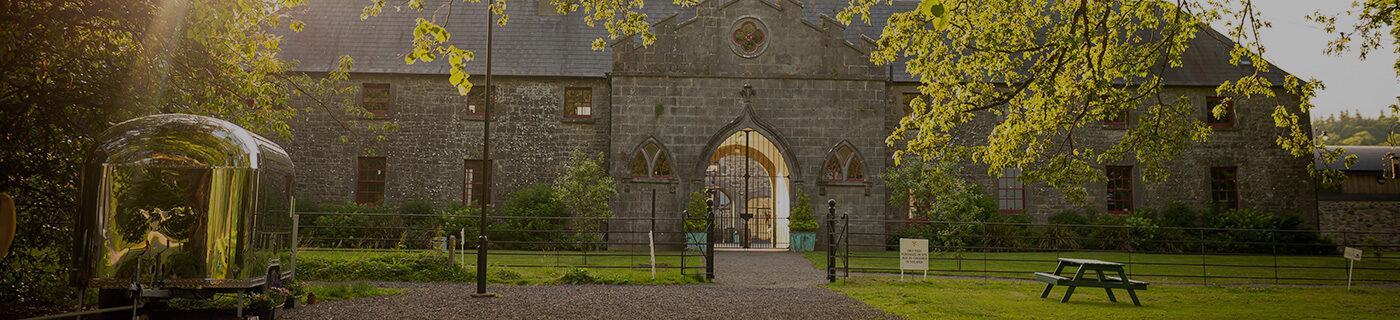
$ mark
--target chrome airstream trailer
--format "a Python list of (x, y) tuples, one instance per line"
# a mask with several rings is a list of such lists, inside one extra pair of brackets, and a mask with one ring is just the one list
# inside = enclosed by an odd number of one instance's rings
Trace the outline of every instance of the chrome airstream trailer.
[(87, 156), (82, 173), (81, 200), (77, 220), (74, 285), (100, 288), (103, 300), (125, 300), (129, 304), (132, 298), (206, 297), (215, 292), (246, 292), (290, 280), (294, 272), (294, 168), (287, 153), (277, 144), (226, 121), (209, 117), (180, 114), (163, 114), (138, 118), (117, 124), (100, 136)]

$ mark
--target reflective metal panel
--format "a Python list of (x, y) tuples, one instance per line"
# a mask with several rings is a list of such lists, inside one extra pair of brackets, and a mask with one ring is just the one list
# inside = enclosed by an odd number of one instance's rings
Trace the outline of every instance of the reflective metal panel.
[(135, 119), (114, 126), (98, 142), (98, 146), (89, 156), (84, 169), (82, 202), (79, 214), (79, 241), (75, 282), (80, 285), (120, 288), (134, 281), (153, 286), (189, 288), (247, 287), (261, 284), (270, 267), (280, 267), (280, 257), (290, 240), (280, 239), (290, 224), (293, 168), (284, 150), (269, 141), (220, 119), (188, 115), (159, 115)]

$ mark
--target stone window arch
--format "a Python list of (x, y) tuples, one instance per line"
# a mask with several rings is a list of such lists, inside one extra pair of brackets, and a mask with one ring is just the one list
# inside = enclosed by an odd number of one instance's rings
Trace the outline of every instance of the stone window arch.
[(631, 163), (631, 176), (635, 178), (670, 178), (672, 174), (671, 158), (665, 148), (653, 138), (650, 138), (639, 146), (634, 153), (633, 159)]
[(828, 181), (865, 181), (864, 166), (862, 159), (856, 149), (847, 142), (843, 141), (830, 151), (823, 170), (823, 180)]

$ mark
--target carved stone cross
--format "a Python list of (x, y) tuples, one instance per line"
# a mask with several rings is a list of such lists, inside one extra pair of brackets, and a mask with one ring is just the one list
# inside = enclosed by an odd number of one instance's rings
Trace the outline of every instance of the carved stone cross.
[(741, 89), (739, 93), (743, 98), (745, 103), (752, 103), (752, 98), (755, 94), (755, 90), (752, 88), (751, 84), (745, 83), (743, 89)]

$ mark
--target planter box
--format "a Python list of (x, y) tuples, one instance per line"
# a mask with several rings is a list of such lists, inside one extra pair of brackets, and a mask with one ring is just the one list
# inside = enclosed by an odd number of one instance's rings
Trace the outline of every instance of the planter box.
[(267, 309), (257, 310), (252, 310), (252, 315), (257, 316), (259, 320), (275, 320), (277, 315), (278, 311), (282, 306), (279, 306)]
[(791, 251), (796, 252), (802, 252), (813, 251), (816, 240), (815, 232), (805, 231), (792, 231), (788, 233), (790, 239), (789, 246)]
[(687, 232), (686, 235), (687, 248), (692, 249), (703, 252), (708, 249), (707, 242), (707, 234), (704, 232)]

